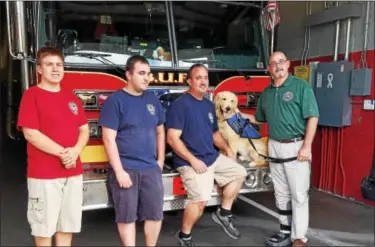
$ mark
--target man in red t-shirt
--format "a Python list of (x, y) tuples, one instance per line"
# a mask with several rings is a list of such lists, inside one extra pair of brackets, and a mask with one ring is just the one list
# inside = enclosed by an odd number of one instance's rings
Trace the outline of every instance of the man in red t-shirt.
[(60, 83), (64, 75), (63, 57), (60, 51), (51, 47), (44, 47), (38, 51), (36, 60), (37, 64), (37, 70), (41, 77), (40, 83), (24, 92), (21, 102), (18, 121), (18, 128), (23, 131), (24, 136), (27, 141), (28, 167), (27, 166), (28, 204), (27, 217), (37, 246), (52, 246), (52, 236), (55, 235), (56, 246), (71, 246), (72, 233), (80, 232), (82, 215), (82, 192), (83, 180), (82, 176), (83, 170), (79, 156), (80, 153), (87, 143), (89, 136), (89, 129), (83, 107), (77, 97), (70, 91), (65, 90), (60, 87)]

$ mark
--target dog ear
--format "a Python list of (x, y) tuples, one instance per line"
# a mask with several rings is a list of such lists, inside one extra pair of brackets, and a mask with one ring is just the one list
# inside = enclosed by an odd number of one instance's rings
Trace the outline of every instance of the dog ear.
[(219, 102), (220, 97), (220, 93), (217, 93), (214, 98), (214, 100), (215, 108), (218, 109), (220, 107)]
[(229, 103), (231, 104), (231, 108), (233, 109), (233, 112), (238, 112), (238, 100), (237, 95), (231, 92), (230, 94), (232, 99), (233, 99), (233, 102)]

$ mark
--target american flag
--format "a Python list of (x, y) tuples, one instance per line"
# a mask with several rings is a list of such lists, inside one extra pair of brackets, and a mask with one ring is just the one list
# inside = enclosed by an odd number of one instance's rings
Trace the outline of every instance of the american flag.
[(265, 17), (266, 29), (269, 31), (273, 29), (280, 21), (280, 17), (279, 4), (275, 1), (268, 1), (268, 2), (265, 8), (266, 12), (265, 13)]

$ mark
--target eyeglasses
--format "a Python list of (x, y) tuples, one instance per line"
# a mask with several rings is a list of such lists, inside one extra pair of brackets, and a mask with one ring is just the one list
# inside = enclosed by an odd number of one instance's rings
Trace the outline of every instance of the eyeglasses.
[(283, 65), (288, 61), (286, 60), (282, 59), (277, 62), (273, 62), (269, 64), (271, 67), (276, 67), (278, 65)]

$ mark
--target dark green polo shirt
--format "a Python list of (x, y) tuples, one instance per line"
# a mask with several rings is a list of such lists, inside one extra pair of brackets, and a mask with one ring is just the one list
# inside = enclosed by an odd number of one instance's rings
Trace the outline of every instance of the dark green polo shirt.
[(305, 135), (306, 123), (306, 118), (313, 117), (319, 117), (319, 112), (315, 96), (311, 87), (307, 82), (290, 74), (286, 81), (279, 87), (276, 87), (272, 84), (264, 90), (260, 97), (255, 117), (258, 122), (267, 122), (269, 131), (269, 138), (276, 140), (296, 138), (296, 137)]

